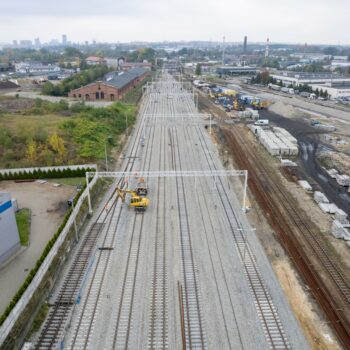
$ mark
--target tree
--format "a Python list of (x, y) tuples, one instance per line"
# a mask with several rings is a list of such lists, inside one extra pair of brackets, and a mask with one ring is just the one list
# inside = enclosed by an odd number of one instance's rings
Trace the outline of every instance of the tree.
[(195, 74), (199, 76), (201, 75), (201, 64), (199, 63), (197, 63), (195, 71)]
[(58, 154), (60, 157), (62, 159), (66, 152), (63, 139), (55, 132), (50, 136), (49, 141), (49, 143), (54, 152), (58, 153)]
[(37, 154), (37, 143), (33, 140), (32, 139), (27, 143), (27, 147), (26, 154), (30, 161), (33, 163), (35, 162)]

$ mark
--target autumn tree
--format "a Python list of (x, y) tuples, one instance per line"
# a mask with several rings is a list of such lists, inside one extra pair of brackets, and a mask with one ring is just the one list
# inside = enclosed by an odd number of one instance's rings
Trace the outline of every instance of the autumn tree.
[(34, 163), (36, 159), (37, 155), (37, 144), (33, 139), (29, 140), (27, 144), (26, 155), (31, 162)]
[(66, 152), (63, 139), (55, 132), (49, 137), (49, 144), (54, 152), (58, 154), (62, 160)]

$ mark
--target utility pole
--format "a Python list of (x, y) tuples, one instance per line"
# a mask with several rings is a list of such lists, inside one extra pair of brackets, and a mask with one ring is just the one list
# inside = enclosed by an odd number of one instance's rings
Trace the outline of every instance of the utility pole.
[(105, 142), (105, 164), (106, 170), (108, 173), (108, 165), (107, 150), (107, 142)]
[(127, 118), (127, 114), (125, 111), (125, 115), (126, 129), (126, 135), (128, 135), (128, 123)]

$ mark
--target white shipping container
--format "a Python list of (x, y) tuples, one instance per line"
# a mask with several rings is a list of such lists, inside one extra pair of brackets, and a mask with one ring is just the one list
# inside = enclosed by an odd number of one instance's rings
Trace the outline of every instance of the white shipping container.
[(350, 176), (349, 176), (345, 174), (341, 175), (340, 174), (336, 175), (336, 180), (339, 185), (344, 186), (350, 186)]
[(299, 180), (298, 182), (302, 188), (306, 190), (307, 191), (312, 191), (312, 187), (311, 186), (308, 182), (309, 181), (303, 180)]
[(329, 203), (329, 201), (327, 197), (322, 193), (318, 191), (315, 191), (314, 194), (314, 200), (318, 203)]
[(349, 234), (347, 233), (349, 233), (347, 229), (343, 227), (343, 226), (338, 220), (334, 220), (332, 224), (331, 231), (334, 237), (339, 238), (343, 238)]
[(347, 221), (347, 213), (342, 210), (343, 209), (337, 208), (337, 210), (335, 212), (335, 216), (336, 220), (337, 220), (342, 223), (348, 222)]
[(326, 203), (323, 203), (322, 202), (318, 203), (318, 204), (321, 210), (325, 213), (330, 213), (330, 204)]
[(327, 172), (331, 178), (336, 178), (336, 176), (338, 173), (339, 172), (335, 169), (331, 169), (327, 171)]

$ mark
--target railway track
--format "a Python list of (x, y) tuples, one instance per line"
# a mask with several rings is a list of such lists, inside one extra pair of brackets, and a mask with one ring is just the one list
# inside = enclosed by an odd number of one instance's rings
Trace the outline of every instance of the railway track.
[(91, 228), (85, 237), (83, 243), (80, 247), (74, 261), (66, 277), (54, 304), (47, 317), (40, 335), (36, 343), (35, 348), (40, 350), (51, 349), (57, 346), (59, 339), (62, 334), (64, 325), (76, 301), (79, 288), (89, 263), (90, 257), (93, 250), (99, 234), (104, 226), (104, 223), (95, 223)]
[[(35, 345), (35, 349), (53, 349), (64, 344), (65, 327), (74, 307), (75, 304), (79, 303), (79, 298), (78, 293), (86, 273), (99, 236), (105, 226), (106, 222), (110, 225), (113, 219), (113, 215), (105, 215), (104, 208), (99, 214), (94, 224), (84, 238), (71, 266), (63, 284), (53, 305), (45, 321)], [(90, 302), (83, 305), (82, 315), (88, 309), (93, 311), (88, 326), (84, 321), (84, 329), (88, 331), (80, 334), (86, 334), (80, 342), (79, 348), (86, 348), (88, 344), (88, 339), (96, 312), (99, 298), (97, 297), (92, 306)], [(110, 251), (100, 252), (98, 259), (105, 260), (103, 265), (107, 267)], [(109, 198), (108, 205), (110, 209), (109, 213), (114, 212), (117, 204), (115, 196)], [(98, 279), (101, 285), (105, 277), (106, 269), (102, 273), (96, 269), (94, 273), (94, 278)], [(134, 166), (135, 158), (130, 158), (126, 164), (125, 171)], [(137, 136), (132, 147), (132, 152), (139, 147), (138, 138)], [(73, 346), (74, 348), (80, 328), (78, 326), (74, 337)], [(108, 243), (108, 229), (103, 241)], [(142, 127), (142, 122), (136, 132), (140, 135)], [(90, 286), (89, 293), (93, 291), (96, 293), (97, 289)], [(124, 180), (120, 179), (119, 184)], [(79, 326), (83, 323), (79, 322)], [(104, 256), (102, 259), (102, 252)], [(97, 292), (99, 296), (100, 291)]]
[[(156, 226), (154, 250), (153, 272), (152, 281), (152, 299), (151, 304), (148, 337), (148, 348), (153, 350), (156, 349), (168, 349), (168, 285), (167, 258), (166, 254), (167, 250), (166, 208), (167, 199), (166, 192), (167, 183), (165, 178), (158, 178), (157, 191)], [(158, 168), (160, 169), (166, 165), (166, 152), (164, 131), (164, 127), (161, 127), (160, 145), (159, 146), (160, 152)], [(163, 194), (161, 197), (161, 191)]]
[[(129, 244), (127, 257), (122, 284), (121, 283), (118, 300), (118, 310), (113, 320), (113, 327), (114, 333), (111, 342), (111, 349), (126, 349), (130, 347), (130, 335), (133, 323), (134, 303), (135, 294), (138, 286), (139, 263), (140, 257), (145, 255), (145, 253), (142, 249), (142, 243), (144, 232), (144, 217), (143, 214), (134, 216), (130, 242)], [(151, 160), (153, 155), (153, 147), (155, 136), (155, 129), (154, 127), (149, 130), (151, 135), (146, 146), (146, 156), (142, 168), (150, 169)]]
[[(261, 276), (257, 263), (251, 250), (250, 249), (245, 237), (246, 234), (235, 212), (222, 179), (220, 177), (215, 183), (219, 200), (221, 203), (232, 233), (233, 238), (241, 260), (246, 278), (251, 292), (258, 315), (265, 332), (265, 336), (271, 349), (290, 349), (291, 347), (286, 335), (284, 329), (265, 282)], [(204, 136), (203, 130), (196, 128), (200, 144), (206, 158), (209, 169), (213, 170), (217, 170), (217, 166), (214, 161)]]
[[(295, 235), (293, 230), (299, 230), (303, 242), (307, 245), (333, 282), (337, 292), (347, 308), (349, 304), (349, 294), (350, 290), (349, 285), (341, 269), (328, 254), (327, 249), (322, 241), (300, 215), (289, 198), (279, 184), (271, 182), (267, 175), (269, 173), (248, 147), (241, 148), (245, 144), (241, 135), (237, 132), (227, 132), (226, 130), (225, 134), (231, 148), (236, 150), (235, 155), (236, 159), (240, 165), (249, 169), (250, 177), (249, 183), (250, 187), (260, 201), (270, 214), (270, 221), (272, 225), (277, 231), (285, 249), (287, 250), (307, 283), (310, 287), (312, 292), (329, 319), (340, 340), (346, 348), (350, 348), (350, 324), (343, 311), (343, 306), (338, 303), (334, 297), (334, 293), (329, 290), (311, 262), (310, 257), (306, 255), (300, 241)], [(269, 187), (269, 194), (262, 190), (262, 181)], [(275, 196), (280, 199), (278, 206), (275, 205), (271, 196)], [(242, 154), (249, 155), (244, 158)]]
[[(196, 267), (194, 259), (190, 228), (188, 216), (186, 192), (183, 177), (176, 177), (176, 192), (178, 207), (178, 215), (180, 231), (181, 250), (183, 285), (183, 292), (182, 299), (184, 302), (184, 329), (186, 348), (193, 349), (207, 349), (207, 343), (202, 314), (198, 278), (196, 271)], [(178, 141), (175, 127), (170, 132), (170, 142), (172, 149), (172, 162), (174, 170), (181, 170), (181, 160), (179, 150)]]

